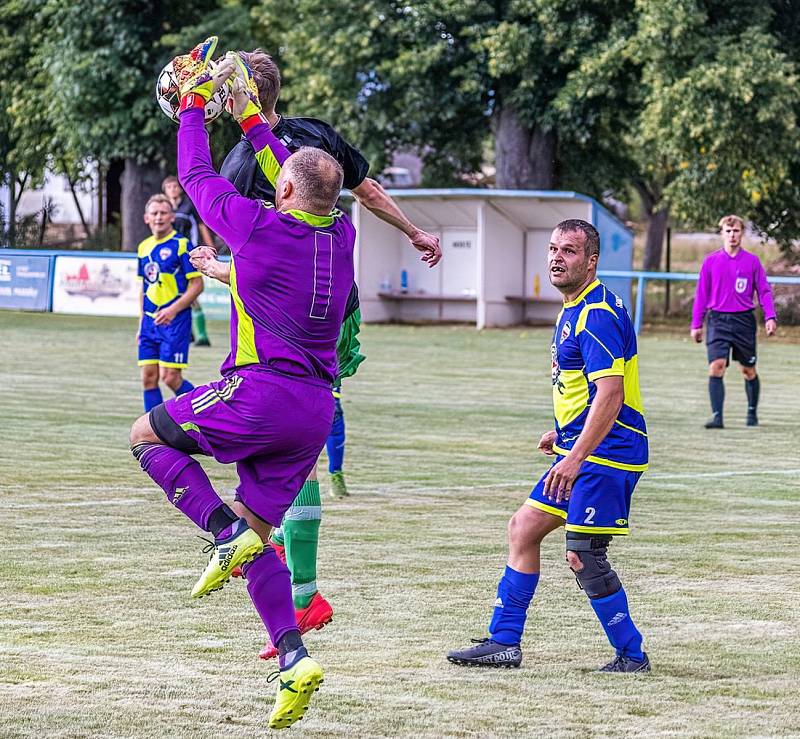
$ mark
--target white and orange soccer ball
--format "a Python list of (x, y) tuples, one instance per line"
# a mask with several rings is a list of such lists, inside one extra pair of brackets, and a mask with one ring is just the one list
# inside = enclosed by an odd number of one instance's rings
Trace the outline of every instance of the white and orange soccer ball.
[[(162, 112), (174, 122), (178, 124), (178, 117), (180, 102), (179, 88), (171, 60), (159, 73), (156, 84), (156, 100)], [(223, 112), (228, 96), (227, 84), (223, 86), (215, 93), (205, 106), (205, 124), (211, 123)]]

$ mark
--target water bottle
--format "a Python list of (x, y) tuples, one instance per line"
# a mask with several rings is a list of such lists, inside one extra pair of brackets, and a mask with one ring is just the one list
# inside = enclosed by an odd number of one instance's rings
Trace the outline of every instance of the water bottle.
[(408, 293), (408, 273), (406, 269), (401, 270), (400, 283), (400, 289), (401, 293)]

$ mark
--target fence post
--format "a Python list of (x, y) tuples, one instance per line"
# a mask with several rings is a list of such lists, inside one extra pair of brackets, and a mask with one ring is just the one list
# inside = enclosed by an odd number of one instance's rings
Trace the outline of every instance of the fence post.
[(639, 275), (637, 283), (637, 290), (634, 325), (635, 333), (638, 337), (642, 326), (644, 305), (644, 290), (645, 278), (641, 275)]

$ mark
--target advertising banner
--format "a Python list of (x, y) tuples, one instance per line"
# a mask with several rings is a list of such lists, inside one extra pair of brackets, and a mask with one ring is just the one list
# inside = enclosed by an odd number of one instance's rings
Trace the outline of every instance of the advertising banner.
[(44, 311), (49, 310), (49, 281), (53, 259), (49, 256), (5, 255), (0, 252), (0, 308), (21, 310)]
[(129, 257), (117, 258), (89, 256), (60, 256), (56, 257), (53, 292), (52, 312), (116, 316), (138, 316), (141, 287), (137, 278), (137, 260), (134, 253)]

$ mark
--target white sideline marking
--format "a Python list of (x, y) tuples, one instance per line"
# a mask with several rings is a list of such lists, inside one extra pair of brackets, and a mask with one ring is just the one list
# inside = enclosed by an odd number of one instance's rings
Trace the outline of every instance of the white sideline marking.
[[(457, 492), (487, 489), (531, 487), (539, 477), (520, 481), (457, 486), (442, 486), (403, 488), (380, 486), (368, 486), (363, 489), (373, 492), (395, 493), (400, 492), (407, 494), (449, 491)], [(800, 475), (800, 469), (786, 469), (784, 470), (751, 470), (685, 473), (663, 473), (645, 474), (645, 480), (674, 480), (704, 478), (724, 478), (742, 476), (775, 475)], [(6, 507), (12, 510), (58, 508), (133, 506), (148, 502), (152, 498), (140, 498), (123, 500), (94, 500), (70, 502), (55, 502), (20, 504), (11, 504)], [(354, 485), (354, 490), (359, 489)]]
[[(767, 475), (800, 475), (800, 469), (789, 469), (785, 470), (752, 470), (686, 473), (644, 473), (644, 480), (674, 480), (685, 479)], [(533, 477), (529, 479), (513, 482), (504, 482), (475, 485), (402, 488), (401, 493), (423, 493), (441, 491), (465, 491), (486, 489), (511, 488), (525, 486), (532, 487), (539, 478)], [(381, 487), (385, 492), (397, 491), (397, 487)], [(368, 490), (376, 490), (373, 486)]]

